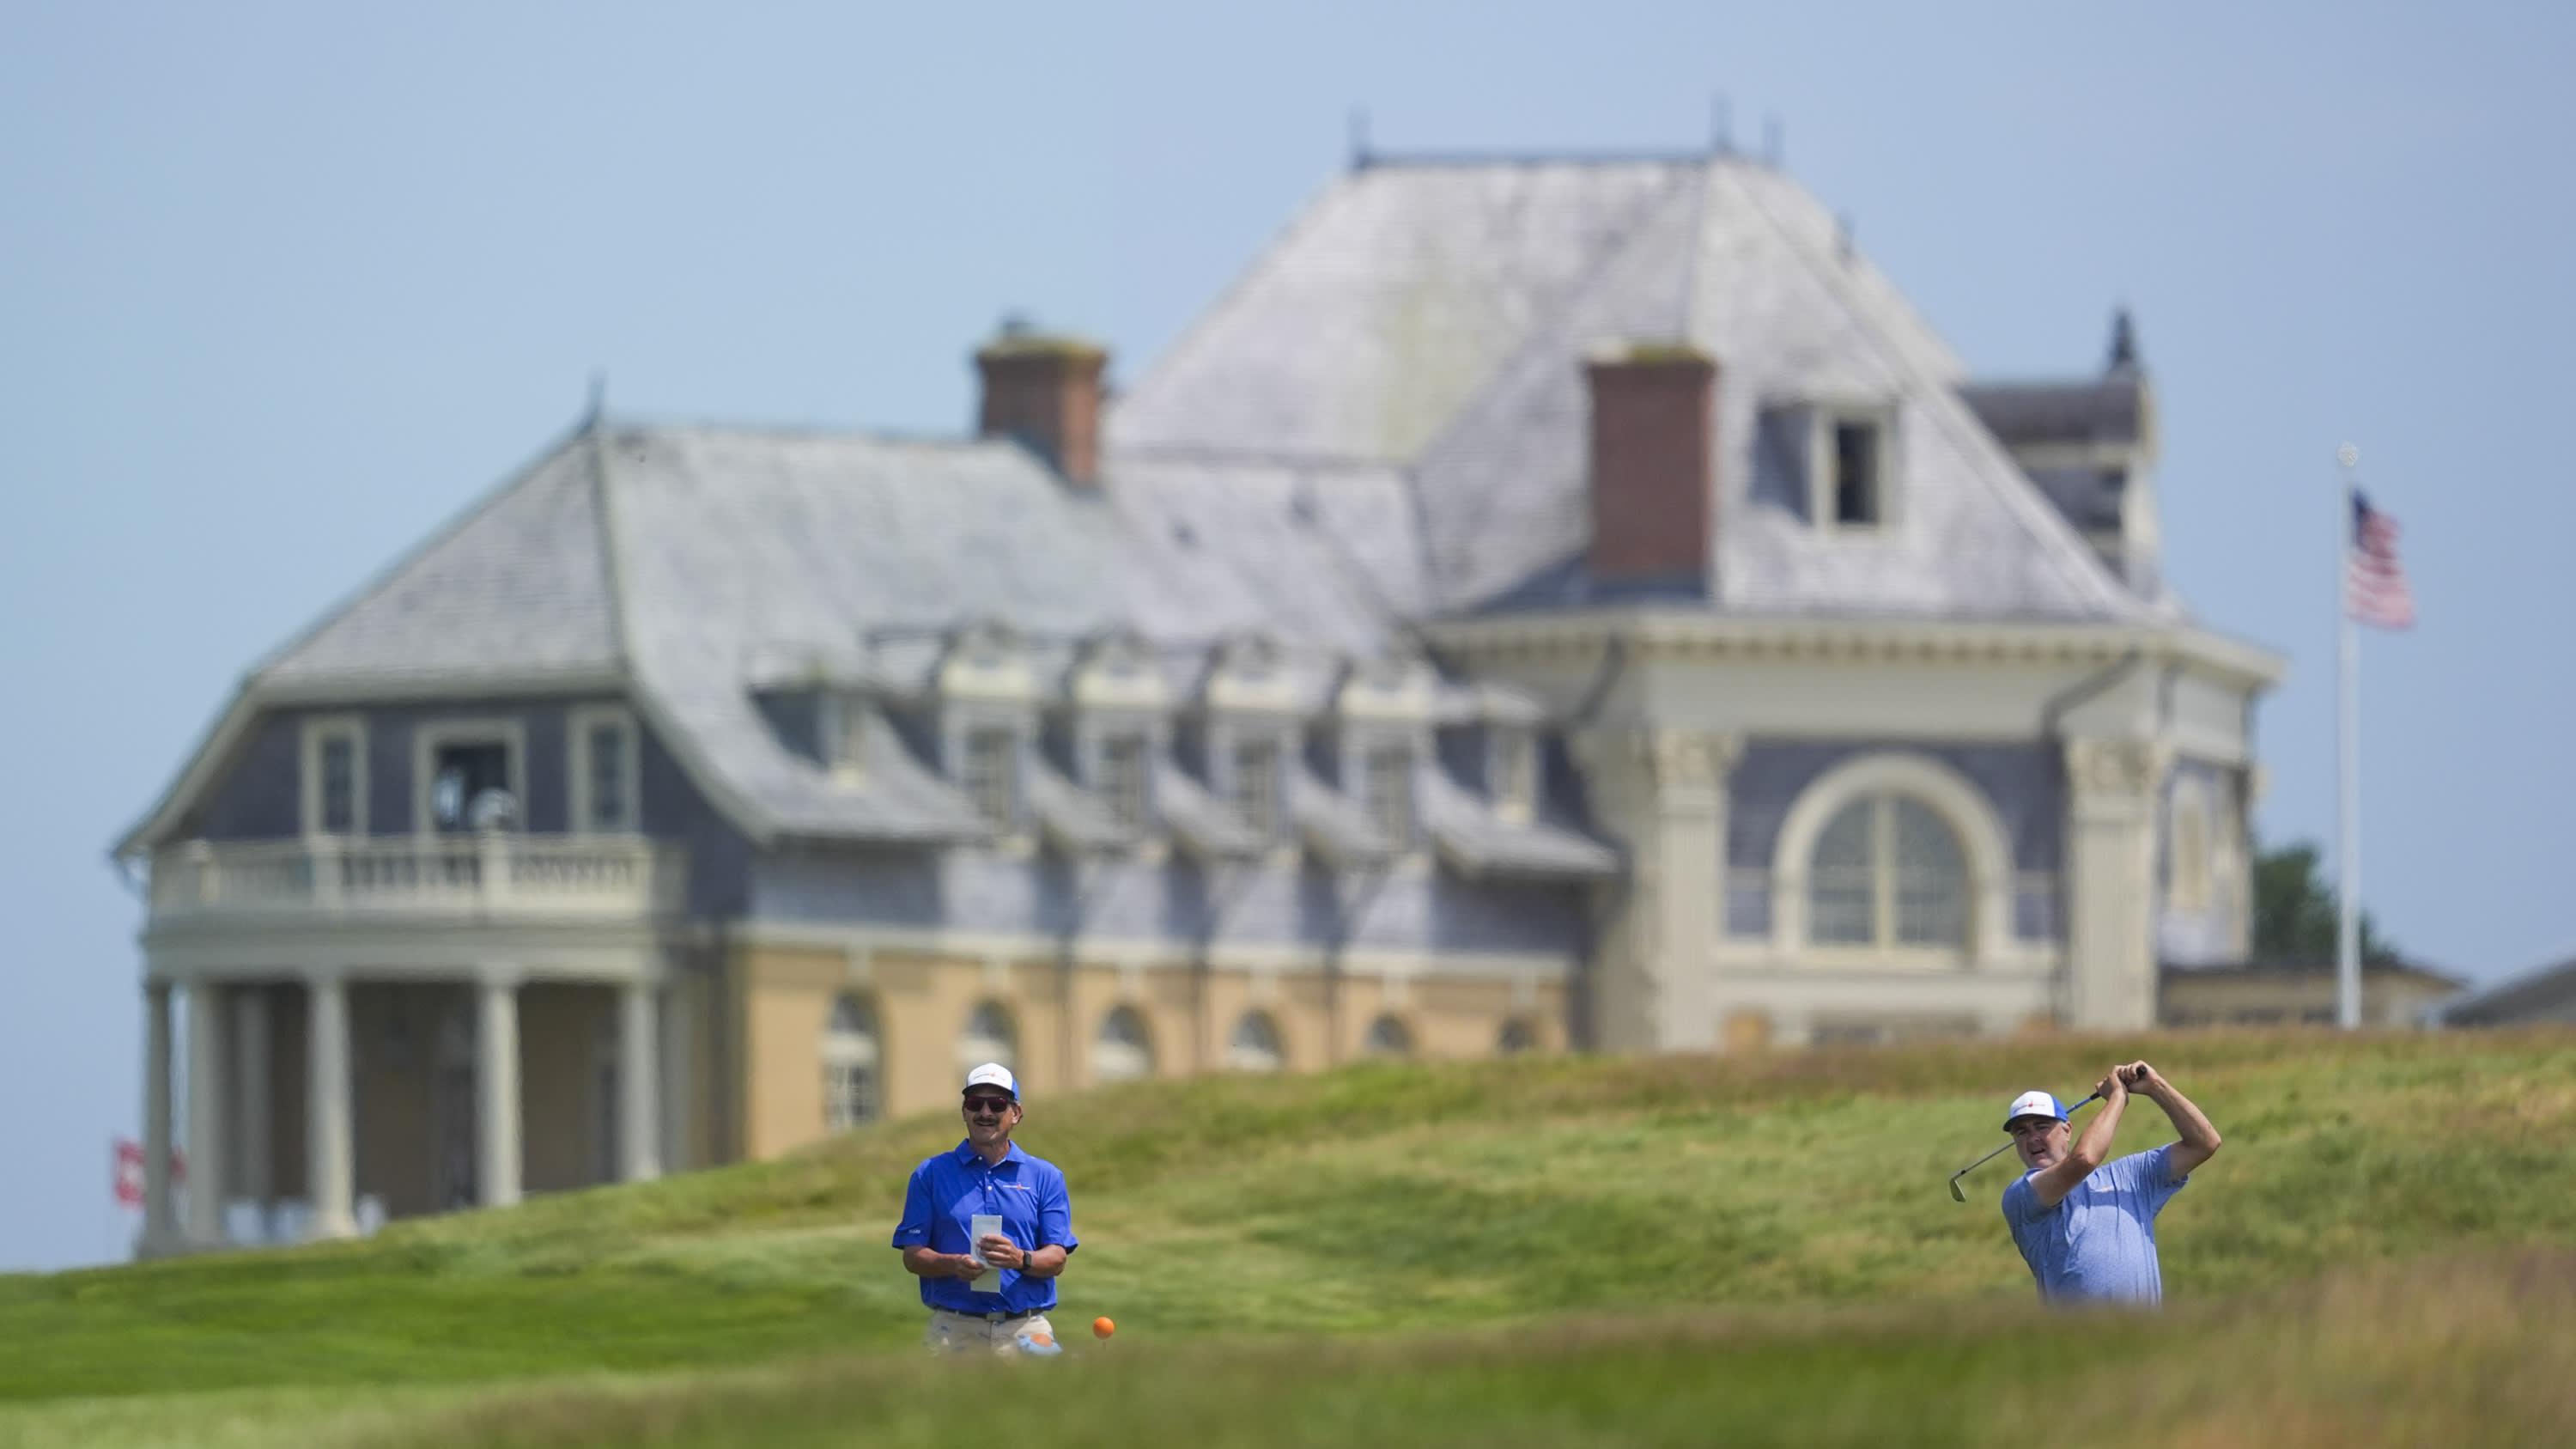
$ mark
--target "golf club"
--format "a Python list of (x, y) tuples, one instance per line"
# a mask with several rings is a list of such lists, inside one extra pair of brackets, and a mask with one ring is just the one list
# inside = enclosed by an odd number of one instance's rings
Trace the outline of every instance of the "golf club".
[[(2016, 1144), (2008, 1141), (2005, 1145), (1992, 1151), (1950, 1176), (1949, 1191), (1955, 1201), (1964, 1204), (1967, 1200), (1960, 1182), (1960, 1178)], [(2067, 1110), (2070, 1122), (2074, 1112), (2100, 1098), (2101, 1093), (2097, 1092), (2070, 1106)]]

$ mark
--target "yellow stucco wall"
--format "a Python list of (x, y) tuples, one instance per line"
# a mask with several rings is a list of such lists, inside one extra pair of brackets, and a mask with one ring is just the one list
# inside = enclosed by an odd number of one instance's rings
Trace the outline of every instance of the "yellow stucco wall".
[(1094, 1085), (1098, 1034), (1111, 1011), (1126, 1005), (1145, 1018), (1154, 1077), (1175, 1078), (1223, 1068), (1234, 1026), (1248, 1010), (1267, 1011), (1279, 1028), (1288, 1071), (1309, 1071), (1360, 1058), (1370, 1026), (1384, 1013), (1402, 1020), (1419, 1059), (1466, 1059), (1497, 1055), (1503, 1025), (1516, 1019), (1532, 1031), (1538, 1051), (1565, 1049), (1563, 987), (1518, 988), (1504, 980), (1430, 979), (1396, 985), (1372, 976), (1349, 976), (1331, 986), (1317, 974), (1254, 975), (1238, 971), (1128, 970), (1087, 964), (1068, 972), (1052, 960), (971, 960), (884, 952), (855, 957), (840, 950), (766, 946), (741, 949), (729, 972), (744, 1156), (764, 1159), (808, 1144), (826, 1132), (822, 1047), (836, 998), (847, 992), (867, 1002), (877, 1019), (881, 1093), (888, 1116), (942, 1108), (955, 1100), (965, 1067), (960, 1039), (979, 1004), (1000, 1005), (1013, 1027), (1011, 1063), (1031, 1098)]

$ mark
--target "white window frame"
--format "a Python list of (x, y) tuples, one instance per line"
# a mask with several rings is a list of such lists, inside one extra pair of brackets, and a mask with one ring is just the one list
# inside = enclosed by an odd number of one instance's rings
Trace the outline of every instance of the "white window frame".
[[(1120, 1002), (1104, 1013), (1093, 1035), (1091, 1046), (1092, 1079), (1097, 1083), (1150, 1079), (1156, 1075), (1158, 1064), (1150, 1015), (1132, 1002)], [(1111, 1026), (1123, 1015), (1134, 1020), (1138, 1029), (1137, 1041), (1112, 1040), (1108, 1034)], [(1111, 1069), (1116, 1053), (1134, 1052), (1134, 1059)], [(1130, 1065), (1137, 1070), (1125, 1070)]]
[[(1357, 769), (1360, 788), (1355, 794), (1371, 826), (1398, 853), (1411, 850), (1420, 836), (1421, 808), (1420, 774), (1425, 756), (1420, 742), (1411, 732), (1366, 731), (1352, 745), (1351, 760)], [(1386, 782), (1380, 776), (1380, 762), (1390, 756), (1401, 757), (1401, 772), (1392, 777), (1401, 784), (1401, 798), (1392, 804), (1381, 796)]]
[(520, 807), (518, 830), (525, 832), (532, 809), (527, 787), (528, 764), (525, 723), (522, 719), (499, 717), (437, 719), (422, 723), (414, 732), (413, 769), (413, 822), (415, 835), (431, 838), (439, 836), (433, 817), (435, 756), (443, 746), (463, 744), (502, 744), (507, 751), (510, 792)]
[(816, 758), (837, 785), (858, 785), (865, 780), (867, 732), (869, 728), (867, 700), (855, 691), (843, 689), (824, 689), (816, 700)]
[[(1140, 832), (1151, 830), (1155, 816), (1156, 735), (1148, 720), (1115, 719), (1101, 722), (1087, 731), (1086, 784), (1107, 806), (1124, 829)], [(1113, 746), (1132, 743), (1135, 751), (1133, 780), (1121, 781), (1110, 777)]]
[[(1008, 1004), (996, 998), (986, 997), (977, 1000), (971, 1005), (954, 1041), (958, 1070), (962, 1073), (986, 1062), (997, 1062), (1017, 1074), (1022, 1024)], [(988, 1007), (998, 1015), (1006, 1034), (999, 1039), (972, 1034), (977, 1020)], [(1002, 1050), (991, 1050), (996, 1041)]]
[[(300, 748), (300, 825), (306, 837), (364, 838), (369, 833), (368, 731), (363, 715), (345, 714), (309, 718), (302, 725)], [(347, 739), (351, 749), (351, 823), (346, 833), (323, 828), (323, 745), (333, 739)]]
[[(634, 835), (642, 833), (640, 790), (640, 730), (631, 711), (620, 705), (578, 707), (569, 713), (567, 749), (570, 833), (582, 835)], [(628, 819), (622, 826), (603, 830), (595, 820), (593, 733), (601, 727), (616, 728), (624, 738), (619, 784)]]
[[(951, 780), (985, 819), (997, 828), (1006, 832), (1016, 829), (1023, 790), (1021, 753), (1024, 747), (1022, 732), (1012, 722), (986, 717), (967, 716), (957, 721), (952, 737), (955, 753)], [(997, 738), (1002, 742), (998, 758), (999, 776), (990, 786), (1000, 795), (998, 801), (984, 796), (985, 783), (977, 778), (976, 748), (980, 741)]]
[[(824, 1094), (825, 1129), (831, 1132), (843, 1132), (886, 1117), (886, 1049), (883, 1016), (878, 1003), (864, 992), (843, 991), (830, 998), (819, 1051)], [(847, 1115), (846, 1073), (865, 1072), (873, 1077), (871, 1092), (873, 1114), (864, 1118)], [(869, 1018), (868, 1032), (841, 1032), (834, 1027), (840, 1005), (844, 999), (854, 1002)]]
[[(1897, 409), (1892, 403), (1822, 402), (1811, 408), (1807, 454), (1810, 517), (1819, 534), (1865, 540), (1884, 537), (1897, 529), (1902, 519), (1902, 455)], [(1877, 517), (1869, 523), (1844, 523), (1837, 517), (1836, 476), (1836, 430), (1845, 425), (1868, 425), (1877, 433), (1875, 492)]]
[(1488, 797), (1494, 813), (1507, 821), (1524, 822), (1533, 817), (1543, 790), (1543, 764), (1537, 733), (1524, 725), (1500, 724), (1491, 727), (1487, 762)]
[[(1917, 966), (1934, 968), (2001, 964), (2013, 956), (2011, 893), (2015, 876), (2009, 842), (1998, 816), (1978, 786), (1950, 766), (1927, 755), (1883, 751), (1848, 760), (1819, 776), (1791, 806), (1773, 847), (1771, 949), (1781, 958), (1821, 967)], [(1969, 917), (1966, 948), (1909, 946), (1877, 947), (1808, 941), (1808, 878), (1818, 837), (1844, 806), (1861, 797), (1883, 793), (1907, 795), (1931, 809), (1952, 830), (1961, 847), (1967, 874)]]
[[(1285, 1028), (1276, 1013), (1261, 1007), (1251, 1007), (1239, 1013), (1228, 1032), (1224, 1068), (1231, 1072), (1255, 1074), (1280, 1073), (1290, 1069), (1293, 1058)], [(1256, 1018), (1266, 1024), (1271, 1044), (1266, 1058), (1259, 1056), (1256, 1049), (1242, 1045), (1239, 1040), (1246, 1026)]]
[[(1295, 744), (1286, 730), (1234, 726), (1218, 731), (1210, 763), (1215, 785), (1226, 807), (1269, 848), (1276, 845), (1287, 835), (1287, 771)], [(1251, 795), (1241, 782), (1243, 750), (1267, 749), (1269, 766), (1264, 810), (1259, 818), (1244, 810), (1243, 803)]]

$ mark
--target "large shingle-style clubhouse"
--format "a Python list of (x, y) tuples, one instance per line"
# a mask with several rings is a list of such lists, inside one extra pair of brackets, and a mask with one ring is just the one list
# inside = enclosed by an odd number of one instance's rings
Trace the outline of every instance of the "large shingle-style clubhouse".
[[(2151, 1024), (2161, 968), (2241, 960), (2249, 922), (2249, 712), (2280, 660), (2197, 626), (2160, 571), (2153, 396), (2123, 320), (2103, 370), (2057, 382), (1978, 384), (1811, 196), (1778, 171), (1722, 154), (1625, 160), (1367, 161), (1335, 181), (1134, 387), (1110, 401), (1098, 349), (1017, 327), (984, 346), (978, 435), (943, 440), (591, 419), (250, 674), (216, 727), (117, 852), (150, 868), (145, 954), (150, 1252), (259, 1232), (347, 1234), (365, 1202), (405, 1215), (788, 1151), (849, 1123), (946, 1105), (965, 1063), (1009, 1061), (1037, 1099), (1116, 1079), (1555, 1050), (1710, 1050)], [(184, 1212), (162, 1171), (183, 1060), (190, 1183)]]

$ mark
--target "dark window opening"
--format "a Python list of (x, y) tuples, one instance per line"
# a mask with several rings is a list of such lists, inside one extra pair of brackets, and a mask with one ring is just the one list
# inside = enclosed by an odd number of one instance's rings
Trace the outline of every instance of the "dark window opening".
[(594, 725), (589, 729), (588, 750), (591, 828), (600, 831), (618, 831), (630, 828), (629, 803), (626, 798), (628, 735), (622, 724), (604, 723)]
[(1870, 423), (1844, 422), (1834, 425), (1834, 474), (1835, 522), (1842, 525), (1873, 525), (1881, 522), (1878, 428)]
[(510, 790), (508, 746), (498, 743), (443, 745), (436, 751), (432, 777), (431, 804), (434, 827), (443, 833), (495, 828), (508, 828), (516, 824), (517, 804)]

